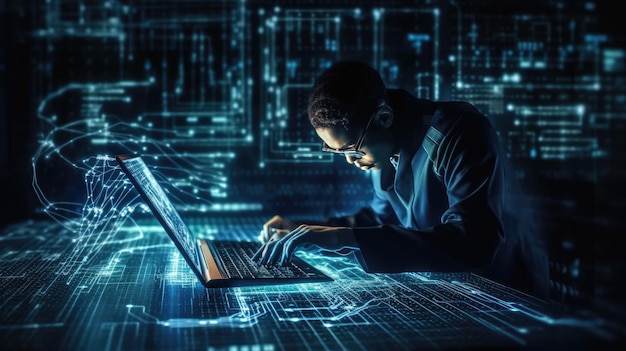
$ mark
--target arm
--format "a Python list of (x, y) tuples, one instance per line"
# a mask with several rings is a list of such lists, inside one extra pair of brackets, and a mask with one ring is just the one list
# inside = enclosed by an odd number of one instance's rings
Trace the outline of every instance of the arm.
[[(367, 227), (380, 225), (384, 223), (399, 223), (388, 201), (380, 194), (375, 192), (370, 206), (362, 208), (356, 213), (352, 215), (333, 217), (323, 221), (299, 220), (292, 221), (277, 215), (272, 218), (264, 224), (259, 236), (259, 240), (264, 243), (268, 241), (277, 230), (281, 231), (285, 230), (289, 232), (304, 224), (315, 226), (350, 227)], [(374, 182), (378, 181), (375, 177)]]
[[(364, 227), (380, 225), (387, 221), (398, 222), (388, 201), (380, 194), (375, 192), (374, 197), (369, 207), (365, 207), (353, 215), (338, 217), (334, 217), (322, 222), (304, 221), (307, 223), (298, 225), (279, 216), (275, 216), (265, 224), (260, 236), (264, 244), (253, 257), (253, 261), (258, 259), (261, 264), (282, 264), (290, 260), (294, 252), (299, 246), (307, 244), (316, 246), (324, 251), (336, 253), (357, 250), (357, 245), (352, 228), (359, 225)], [(374, 182), (378, 181), (375, 176)]]

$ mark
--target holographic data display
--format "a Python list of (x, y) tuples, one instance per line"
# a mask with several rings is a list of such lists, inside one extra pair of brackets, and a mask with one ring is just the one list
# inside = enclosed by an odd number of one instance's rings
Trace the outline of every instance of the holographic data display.
[[(308, 257), (339, 280), (333, 284), (206, 291), (200, 287), (159, 226), (111, 160), (113, 154), (141, 153), (157, 179), (172, 183), (163, 189), (200, 236), (253, 239), (264, 219), (274, 214), (314, 219), (354, 212), (371, 200), (369, 176), (324, 153), (306, 117), (307, 95), (316, 76), (337, 59), (360, 59), (379, 70), (389, 88), (403, 88), (419, 98), (471, 101), (494, 123), (519, 178), (530, 190), (528, 194), (541, 211), (537, 217), (550, 237), (552, 298), (560, 302), (583, 302), (615, 291), (605, 286), (624, 269), (621, 252), (606, 232), (588, 228), (613, 221), (623, 203), (619, 190), (603, 186), (626, 174), (623, 136), (626, 113), (626, 51), (621, 37), (605, 21), (607, 1), (511, 1), (479, 0), (439, 1), (276, 1), (210, 0), (158, 1), (17, 0), (0, 3), (12, 35), (0, 38), (15, 47), (0, 46), (0, 77), (12, 84), (0, 85), (1, 104), (7, 104), (8, 137), (25, 129), (29, 147), (10, 156), (30, 160), (35, 213), (45, 218), (5, 228), (0, 253), (0, 328), (11, 344), (42, 348), (51, 343), (63, 348), (146, 349), (165, 347), (266, 350), (306, 346), (312, 349), (430, 348), (531, 345), (552, 335), (610, 340), (617, 335), (606, 320), (570, 318), (545, 309), (541, 303), (474, 276), (433, 274), (365, 275), (350, 257)], [(0, 161), (9, 166), (5, 152)]]
[[(334, 282), (222, 289), (205, 289), (183, 258), (154, 222), (137, 223), (139, 227), (122, 228), (96, 245), (87, 246), (88, 237), (78, 237), (84, 249), (77, 253), (76, 234), (60, 226), (33, 222), (8, 228), (1, 238), (0, 271), (2, 278), (0, 326), (3, 337), (3, 347), (31, 349), (150, 350), (166, 349), (251, 350), (292, 350), (450, 349), (525, 348), (550, 345), (610, 345), (626, 335), (623, 327), (598, 317), (573, 314), (474, 275), (459, 273), (439, 273), (365, 274), (352, 257), (309, 255), (303, 252), (302, 257), (333, 278)], [(234, 240), (248, 240), (261, 223), (261, 218), (229, 221), (222, 220), (195, 220), (190, 227), (201, 237), (219, 236)]]

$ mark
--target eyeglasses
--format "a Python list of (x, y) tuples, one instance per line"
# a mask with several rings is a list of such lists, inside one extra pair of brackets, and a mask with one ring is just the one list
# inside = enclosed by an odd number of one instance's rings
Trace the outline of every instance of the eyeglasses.
[(330, 152), (347, 156), (358, 159), (362, 158), (366, 154), (360, 150), (362, 146), (366, 133), (374, 117), (380, 109), (379, 107), (370, 117), (363, 131), (358, 139), (354, 145), (349, 147), (338, 149), (331, 148), (324, 142), (322, 147), (322, 151), (326, 152)]

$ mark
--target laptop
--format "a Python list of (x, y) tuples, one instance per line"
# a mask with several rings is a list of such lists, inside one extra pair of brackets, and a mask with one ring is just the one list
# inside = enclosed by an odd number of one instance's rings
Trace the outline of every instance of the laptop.
[(116, 161), (151, 210), (192, 270), (197, 276), (205, 287), (214, 288), (265, 285), (319, 282), (325, 282), (334, 280), (298, 257), (294, 256), (291, 263), (285, 266), (271, 266), (261, 265), (251, 259), (255, 252), (263, 245), (259, 242), (253, 242), (199, 239), (194, 236), (190, 229), (185, 223), (148, 167), (139, 155), (116, 155)]

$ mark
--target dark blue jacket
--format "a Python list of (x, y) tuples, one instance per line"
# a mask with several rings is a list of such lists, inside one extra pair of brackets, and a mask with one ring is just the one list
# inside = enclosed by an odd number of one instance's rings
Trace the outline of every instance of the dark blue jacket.
[(487, 118), (471, 105), (463, 102), (436, 102), (414, 98), (403, 90), (389, 90), (388, 102), (396, 112), (395, 123), (401, 123), (402, 134), (397, 170), (393, 166), (371, 172), (375, 196), (370, 206), (353, 216), (333, 219), (331, 224), (352, 226), (360, 251), (356, 254), (365, 272), (435, 271), (440, 272), (469, 271), (543, 298), (548, 298), (548, 269), (546, 251), (536, 232), (527, 229), (523, 211), (527, 209), (513, 186), (513, 178), (494, 129)]

